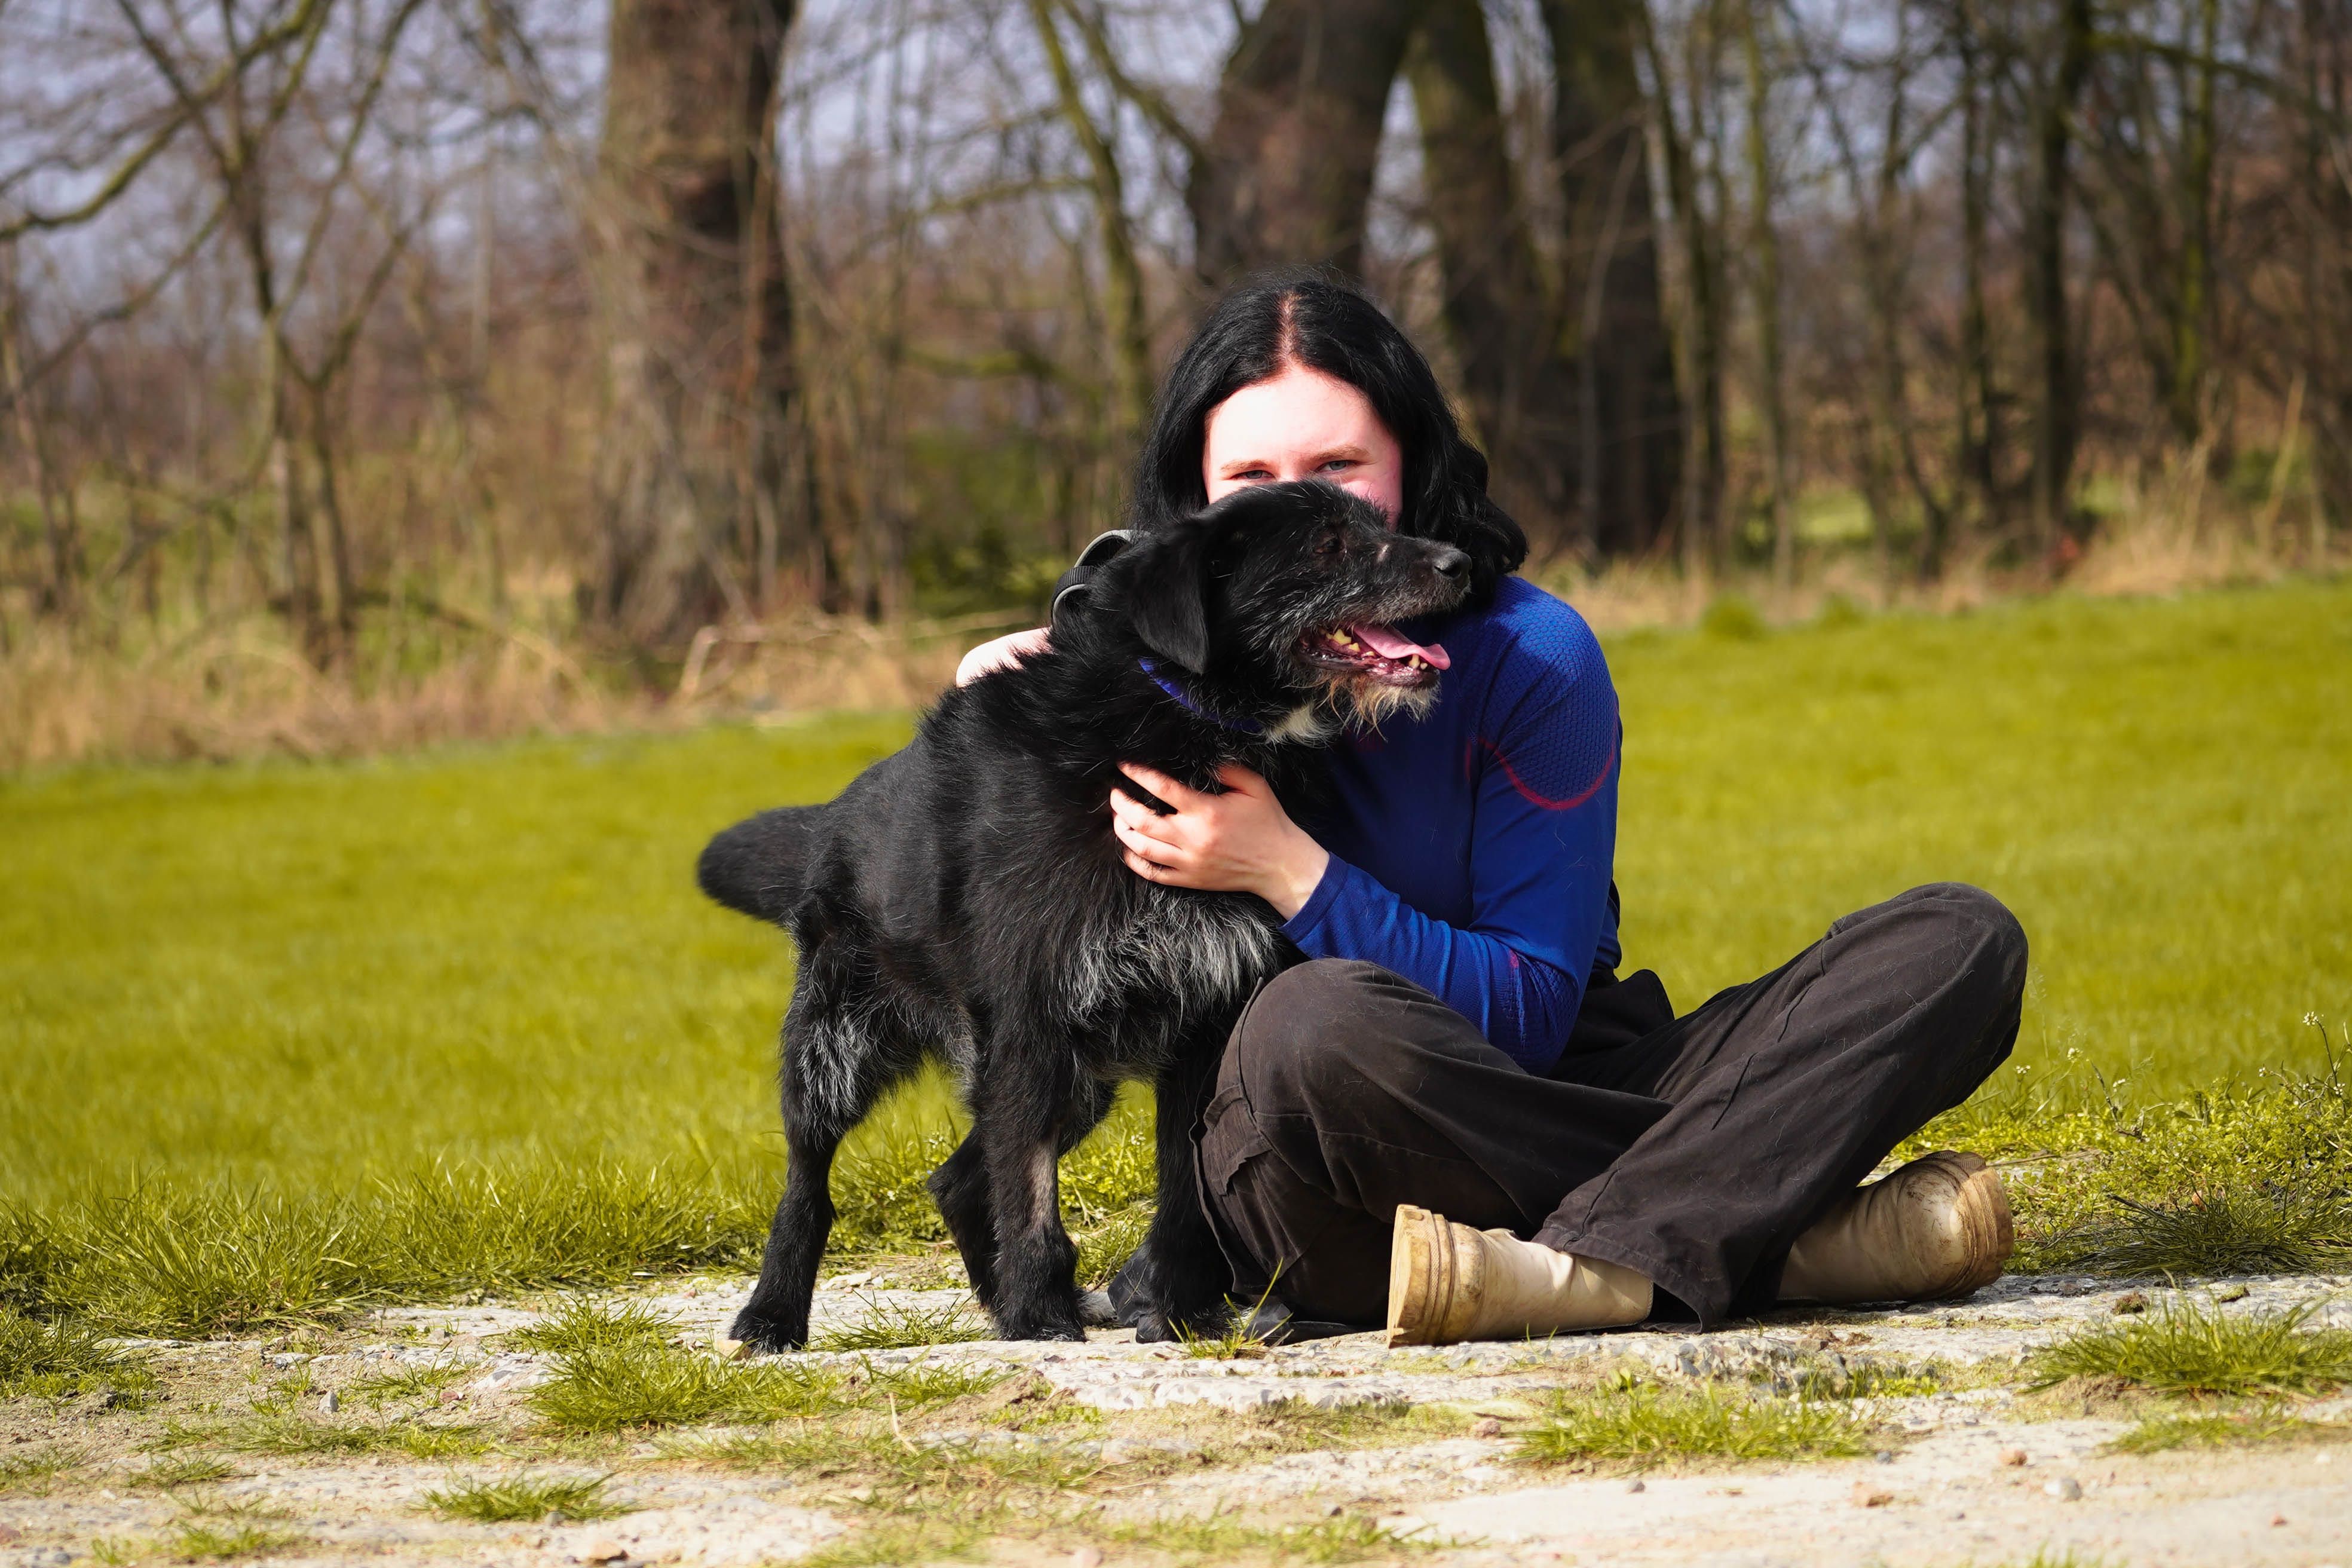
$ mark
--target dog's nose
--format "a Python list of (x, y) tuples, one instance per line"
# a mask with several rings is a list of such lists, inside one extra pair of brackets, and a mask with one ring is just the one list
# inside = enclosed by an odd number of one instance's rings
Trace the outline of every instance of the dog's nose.
[(1464, 551), (1451, 547), (1445, 547), (1433, 553), (1429, 562), (1432, 570), (1440, 576), (1450, 581), (1461, 578), (1466, 574), (1469, 564), (1469, 558)]

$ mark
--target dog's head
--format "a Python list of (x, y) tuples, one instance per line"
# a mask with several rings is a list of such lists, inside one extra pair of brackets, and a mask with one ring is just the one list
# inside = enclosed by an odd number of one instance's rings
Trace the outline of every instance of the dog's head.
[(1317, 699), (1373, 722), (1395, 710), (1425, 710), (1448, 659), (1442, 647), (1418, 645), (1394, 629), (1396, 623), (1453, 609), (1463, 601), (1470, 583), (1469, 557), (1450, 544), (1394, 532), (1377, 506), (1328, 483), (1307, 481), (1249, 487), (1129, 545), (1106, 567), (1102, 601), (1158, 658), (1193, 677), (1204, 697), (1236, 708), (1296, 707)]

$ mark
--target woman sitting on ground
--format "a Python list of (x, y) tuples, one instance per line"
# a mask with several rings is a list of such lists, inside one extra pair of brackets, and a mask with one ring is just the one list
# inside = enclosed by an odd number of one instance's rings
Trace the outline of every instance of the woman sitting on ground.
[[(1692, 1318), (1706, 1327), (1784, 1302), (1948, 1299), (1998, 1279), (2012, 1242), (1999, 1177), (1973, 1154), (1936, 1152), (1856, 1190), (1901, 1140), (1964, 1100), (2008, 1056), (2019, 1030), (2027, 944), (2017, 921), (1989, 893), (1952, 883), (1917, 888), (1845, 918), (1790, 963), (1677, 1017), (1651, 972), (1621, 977), (1615, 848), (1622, 730), (1602, 649), (1574, 608), (1517, 577), (1525, 536), (1486, 495), (1486, 459), (1465, 440), (1423, 355), (1360, 294), (1317, 276), (1244, 284), (1218, 304), (1171, 367), (1138, 469), (1132, 527), (1148, 531), (1245, 485), (1321, 478), (1374, 500), (1403, 531), (1442, 539), (1471, 554), (1475, 583), (1467, 608), (1402, 630), (1447, 668), (1433, 711), (1342, 738), (1330, 751), (1331, 805), (1296, 822), (1258, 775), (1234, 768), (1213, 795), (1139, 766), (1128, 773), (1176, 811), (1159, 816), (1114, 792), (1112, 826), (1134, 874), (1171, 886), (1258, 894), (1308, 960), (1266, 984), (1234, 1026), (1196, 1139), (1196, 1179), (1243, 1300), (1269, 1300), (1290, 1337), (1385, 1321), (1393, 1343), (1438, 1343)], [(975, 648), (958, 677), (966, 681), (1045, 644), (1045, 628)], [(1122, 542), (1108, 534), (1091, 546), (1061, 594), (1084, 594), (1086, 571)]]

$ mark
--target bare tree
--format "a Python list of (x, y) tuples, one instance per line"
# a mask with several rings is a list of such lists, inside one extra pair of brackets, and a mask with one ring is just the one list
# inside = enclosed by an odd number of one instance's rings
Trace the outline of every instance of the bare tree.
[(1364, 225), (1386, 104), (1416, 17), (1412, 0), (1270, 0), (1242, 28), (1220, 79), (1215, 121), (1191, 171), (1186, 200), (1195, 223), (1196, 268), (1214, 287), (1249, 270), (1286, 263), (1328, 264), (1349, 275), (1362, 273)]
[(680, 647), (698, 626), (725, 613), (751, 616), (752, 596), (734, 562), (759, 553), (755, 535), (780, 527), (793, 388), (791, 299), (782, 257), (772, 143), (780, 58), (793, 15), (793, 0), (614, 0), (610, 12), (605, 114), (600, 151), (601, 287), (610, 395), (602, 484), (605, 543), (597, 592), (601, 612), (640, 647)]

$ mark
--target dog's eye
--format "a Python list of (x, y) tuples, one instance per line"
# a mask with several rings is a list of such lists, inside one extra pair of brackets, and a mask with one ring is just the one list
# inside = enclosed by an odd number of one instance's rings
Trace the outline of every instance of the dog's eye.
[(1340, 553), (1343, 548), (1343, 541), (1338, 532), (1326, 532), (1318, 541), (1315, 547), (1315, 552), (1318, 557), (1326, 558), (1335, 557)]

